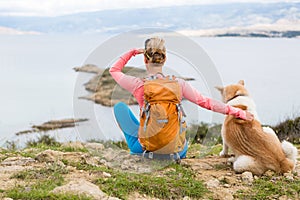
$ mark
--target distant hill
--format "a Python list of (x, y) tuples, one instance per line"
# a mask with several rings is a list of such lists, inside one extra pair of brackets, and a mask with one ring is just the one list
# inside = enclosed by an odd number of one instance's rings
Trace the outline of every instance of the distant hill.
[[(176, 31), (182, 31), (185, 33), (191, 33), (202, 36), (226, 36), (283, 37), (296, 37), (300, 35), (300, 3), (234, 3), (230, 4), (201, 5), (185, 6), (181, 6), (154, 8), (127, 9), (117, 10), (110, 10), (80, 13), (69, 15), (54, 17), (35, 17), (13, 16), (0, 16), (0, 26), (15, 29), (19, 31), (61, 34), (68, 33), (99, 33), (114, 34), (138, 28), (151, 27), (163, 28)], [(258, 25), (262, 27), (266, 26), (267, 34), (264, 33), (264, 27), (258, 33), (254, 28)], [(286, 26), (283, 31), (280, 26)], [(237, 28), (232, 32), (232, 27)], [(271, 25), (274, 29), (269, 29)], [(283, 32), (287, 33), (281, 34)]]

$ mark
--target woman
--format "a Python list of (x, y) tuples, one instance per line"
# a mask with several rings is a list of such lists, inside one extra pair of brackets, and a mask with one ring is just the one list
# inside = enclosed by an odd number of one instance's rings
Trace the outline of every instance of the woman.
[[(145, 49), (133, 49), (121, 56), (119, 60), (111, 66), (110, 73), (117, 83), (122, 87), (130, 92), (136, 99), (142, 111), (144, 104), (144, 84), (145, 80), (143, 79), (127, 75), (122, 73), (122, 69), (131, 58), (139, 54), (144, 54), (144, 61), (149, 78), (154, 76), (158, 79), (164, 79), (163, 70), (162, 72), (163, 66), (166, 60), (166, 54), (165, 41), (157, 37), (156, 37), (145, 40)], [(179, 84), (181, 92), (181, 99), (184, 98), (206, 109), (225, 114), (229, 114), (245, 120), (253, 120), (253, 115), (246, 111), (241, 110), (203, 96), (187, 82), (177, 77), (176, 80)], [(119, 103), (114, 106), (114, 111), (116, 119), (125, 136), (127, 144), (132, 154), (144, 153), (145, 148), (141, 143), (139, 136), (139, 128), (140, 124), (126, 104), (122, 103)], [(181, 158), (185, 158), (188, 146), (186, 141), (184, 148), (177, 154)]]

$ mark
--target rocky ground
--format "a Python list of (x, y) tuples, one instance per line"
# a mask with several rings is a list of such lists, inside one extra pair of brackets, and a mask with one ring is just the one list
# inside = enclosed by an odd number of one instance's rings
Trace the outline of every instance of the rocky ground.
[[(253, 188), (258, 180), (268, 179), (268, 182), (275, 184), (282, 179), (299, 184), (300, 166), (298, 165), (296, 169), (296, 173), (291, 173), (280, 176), (268, 171), (263, 177), (253, 176), (249, 171), (242, 174), (236, 174), (232, 169), (226, 158), (222, 158), (212, 153), (200, 158), (201, 146), (192, 147), (187, 159), (183, 159), (180, 164), (160, 161), (161, 162), (153, 161), (136, 156), (129, 155), (128, 151), (99, 143), (86, 143), (74, 142), (60, 145), (54, 148), (47, 146), (40, 146), (28, 148), (21, 150), (14, 150), (0, 149), (0, 198), (5, 199), (73, 199), (143, 199), (147, 200), (154, 199), (219, 199), (225, 200), (236, 199), (247, 199), (247, 197), (241, 198), (238, 194), (242, 192), (246, 193)], [(130, 176), (142, 177), (147, 173), (149, 178), (161, 178), (166, 179), (170, 178), (172, 173), (178, 171), (178, 167), (182, 168), (176, 176), (179, 181), (185, 177), (182, 170), (188, 170), (192, 173), (193, 180), (188, 180), (192, 183), (194, 181), (200, 181), (208, 191), (197, 197), (188, 195), (173, 188), (174, 190), (172, 196), (157, 197), (157, 194), (145, 191), (145, 193), (138, 189), (134, 189), (128, 194), (117, 193), (124, 187), (132, 183), (129, 182), (122, 186), (118, 186), (119, 181), (124, 173), (130, 173)], [(258, 198), (261, 199), (297, 199), (299, 194), (299, 187), (292, 194), (275, 191), (267, 198)], [(48, 180), (49, 188), (42, 192), (39, 188), (39, 185)], [(59, 194), (72, 194), (75, 198), (62, 198)], [(110, 182), (114, 184), (111, 190), (107, 189), (105, 184)], [(58, 184), (51, 186), (52, 183), (56, 183), (59, 180)], [(44, 192), (46, 196), (38, 196)], [(109, 191), (116, 189), (115, 193)], [(34, 193), (38, 190), (38, 194)]]

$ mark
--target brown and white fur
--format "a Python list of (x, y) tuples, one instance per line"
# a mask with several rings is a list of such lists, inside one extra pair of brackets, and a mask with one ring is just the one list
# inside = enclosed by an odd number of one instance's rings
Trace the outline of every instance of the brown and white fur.
[(272, 170), (279, 173), (284, 173), (294, 170), (296, 164), (297, 150), (292, 144), (286, 141), (280, 142), (274, 131), (268, 127), (262, 127), (258, 119), (254, 102), (247, 91), (244, 86), (244, 81), (239, 81), (238, 84), (231, 85), (224, 87), (216, 87), (221, 92), (224, 103), (226, 103), (232, 106), (248, 111), (254, 115), (254, 121), (246, 121), (230, 115), (226, 117), (222, 127), (223, 151), (219, 154), (222, 156), (228, 155), (228, 147), (232, 150), (235, 156), (233, 163), (233, 167), (236, 172), (241, 173), (245, 171), (250, 171), (254, 174), (259, 175), (263, 174), (266, 170)]

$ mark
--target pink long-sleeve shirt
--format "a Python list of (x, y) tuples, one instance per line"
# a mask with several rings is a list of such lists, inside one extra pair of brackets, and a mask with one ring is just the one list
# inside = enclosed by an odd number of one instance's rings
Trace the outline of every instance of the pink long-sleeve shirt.
[[(110, 69), (110, 73), (116, 82), (122, 87), (131, 93), (136, 98), (138, 103), (141, 108), (144, 103), (144, 81), (140, 78), (124, 74), (122, 71), (123, 68), (131, 58), (139, 53), (137, 49), (133, 49), (121, 56), (113, 65)], [(181, 87), (181, 93), (183, 97), (192, 102), (204, 108), (220, 113), (225, 114), (229, 114), (239, 118), (246, 119), (246, 113), (242, 110), (212, 99), (204, 96), (187, 82), (183, 79), (177, 78), (178, 81)]]

